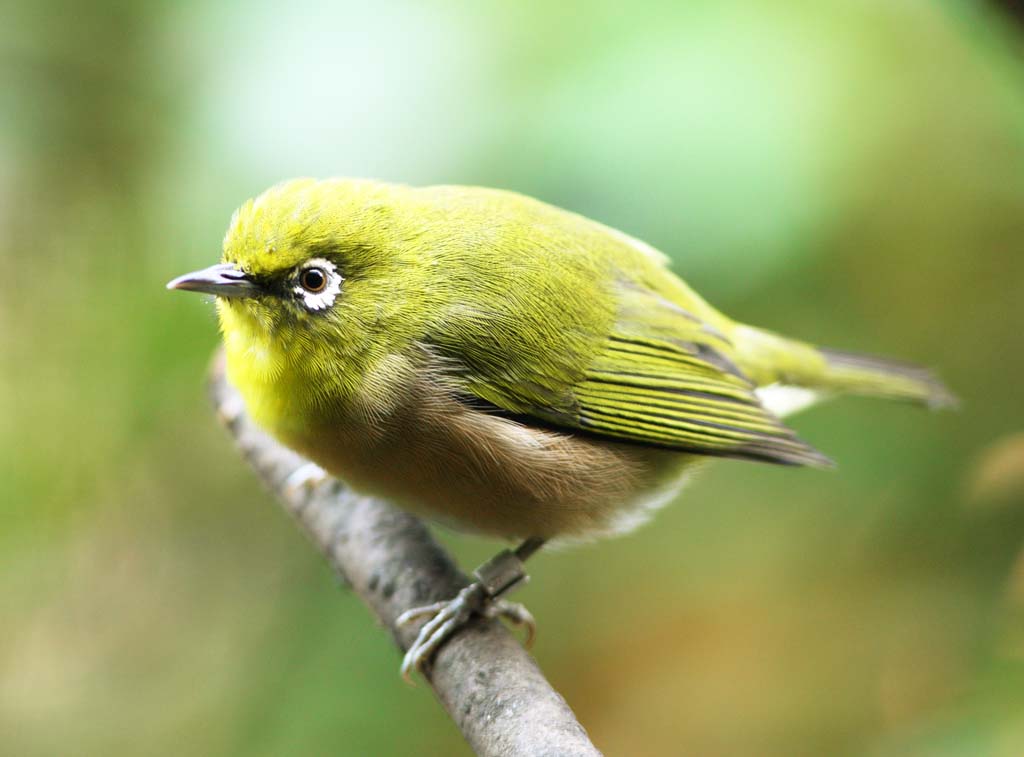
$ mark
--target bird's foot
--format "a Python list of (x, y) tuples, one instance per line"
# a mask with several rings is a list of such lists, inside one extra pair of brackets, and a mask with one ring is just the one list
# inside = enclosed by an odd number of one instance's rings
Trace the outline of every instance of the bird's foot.
[(292, 498), (306, 490), (315, 488), (327, 480), (329, 476), (325, 470), (315, 463), (309, 462), (294, 470), (287, 478), (284, 485), (285, 494)]
[(431, 618), (421, 628), (417, 637), (405, 654), (401, 668), (401, 675), (407, 682), (411, 682), (413, 673), (423, 671), (440, 647), (476, 614), (488, 619), (505, 618), (514, 625), (525, 627), (527, 632), (526, 647), (532, 645), (536, 631), (536, 624), (532, 615), (523, 605), (503, 600), (500, 596), (527, 579), (521, 560), (515, 553), (506, 550), (473, 572), (478, 580), (461, 590), (454, 599), (411, 609), (401, 614), (396, 620), (397, 626), (407, 625), (425, 617)]
[(534, 618), (523, 605), (489, 596), (481, 583), (475, 582), (460, 591), (454, 599), (412, 609), (403, 613), (395, 622), (399, 625), (407, 625), (425, 617), (431, 618), (421, 629), (416, 639), (405, 654), (401, 668), (401, 676), (411, 684), (413, 672), (422, 672), (440, 647), (476, 615), (489, 619), (504, 617), (515, 625), (527, 628), (527, 646), (531, 645), (535, 636), (536, 626)]

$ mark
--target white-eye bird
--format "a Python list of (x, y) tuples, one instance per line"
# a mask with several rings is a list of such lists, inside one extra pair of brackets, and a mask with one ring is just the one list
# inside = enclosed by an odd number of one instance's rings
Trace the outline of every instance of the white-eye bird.
[(523, 574), (520, 562), (551, 539), (587, 539), (620, 532), (639, 523), (653, 507), (673, 498), (689, 470), (713, 456), (795, 465), (826, 465), (830, 462), (779, 420), (784, 414), (828, 394), (851, 393), (943, 406), (953, 397), (928, 371), (894, 362), (820, 348), (733, 321), (712, 307), (669, 269), (667, 257), (637, 239), (575, 214), (511, 192), (461, 186), (407, 187), (372, 181), (298, 179), (275, 186), (238, 209), (224, 238), (222, 263), (172, 280), (168, 287), (216, 294), (229, 377), (253, 418), (276, 438), (358, 490), (383, 497), (427, 518), (524, 543), (476, 572), (479, 580), (450, 602), (408, 612), (405, 621), (430, 616), (403, 664), (403, 674), (423, 666), (441, 643), (475, 611), (527, 620), (525, 612), (497, 598)]

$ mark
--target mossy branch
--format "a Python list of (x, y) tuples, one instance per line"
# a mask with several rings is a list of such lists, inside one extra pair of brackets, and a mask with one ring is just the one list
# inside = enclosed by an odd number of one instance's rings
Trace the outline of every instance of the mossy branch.
[[(264, 434), (246, 414), (240, 397), (225, 377), (222, 355), (218, 354), (210, 371), (210, 393), (218, 415), (247, 461), (313, 540), (345, 583), (357, 594), (404, 652), (419, 629), (395, 627), (395, 619), (405, 610), (455, 596), (469, 582), (418, 519), (374, 498), (359, 496), (336, 480), (316, 487), (289, 488), (285, 482), (307, 461)], [(477, 754), (491, 756), (521, 755), (570, 757), (600, 755), (562, 697), (551, 687), (533, 659), (499, 622), (478, 619), (440, 648), (427, 678), (437, 697)], [(395, 686), (402, 685), (396, 657)]]

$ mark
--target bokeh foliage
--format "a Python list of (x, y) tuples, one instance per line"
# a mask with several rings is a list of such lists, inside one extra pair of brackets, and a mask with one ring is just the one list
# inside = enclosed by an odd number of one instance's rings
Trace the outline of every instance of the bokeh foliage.
[[(521, 190), (619, 227), (667, 251), (690, 282), (732, 316), (833, 346), (887, 353), (937, 366), (963, 399), (961, 412), (934, 415), (870, 401), (844, 400), (795, 420), (804, 436), (842, 463), (835, 473), (718, 462), (650, 526), (627, 538), (538, 558), (524, 598), (542, 623), (536, 656), (608, 754), (793, 755), (1015, 755), (1024, 752), (1024, 240), (1024, 56), (1019, 28), (980, 2), (794, 0), (658, 2), (372, 3), (4, 1), (0, 34), (0, 613), (0, 752), (7, 754), (465, 754), (466, 747), (426, 692), (399, 684), (395, 650), (253, 479), (213, 420), (203, 396), (202, 373), (217, 339), (211, 305), (161, 290), (171, 276), (214, 261), (231, 209), (272, 182), (295, 175), (362, 175), (413, 183), (477, 183)], [(441, 533), (467, 567), (491, 553), (493, 542)]]

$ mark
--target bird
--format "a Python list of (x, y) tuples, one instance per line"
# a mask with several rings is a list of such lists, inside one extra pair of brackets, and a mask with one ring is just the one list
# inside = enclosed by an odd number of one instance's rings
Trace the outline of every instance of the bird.
[(407, 611), (400, 623), (425, 621), (402, 662), (402, 675), (426, 671), (436, 651), (474, 615), (503, 616), (533, 628), (532, 616), (504, 596), (526, 578), (524, 561), (548, 543), (589, 541), (630, 531), (675, 496), (695, 469), (717, 457), (794, 466), (829, 467), (833, 462), (783, 423), (783, 416), (837, 394), (865, 395), (943, 408), (956, 400), (933, 372), (905, 363), (817, 346), (733, 320), (709, 304), (669, 268), (669, 257), (640, 240), (596, 221), (511, 191), (452, 185), (417, 187), (349, 177), (285, 180), (242, 204), (229, 222), (219, 264), (175, 278), (166, 287), (215, 295), (228, 375), (252, 418), (280, 442), (309, 459), (314, 469), (438, 523), (518, 543), (476, 570), (475, 581), (451, 600)]

